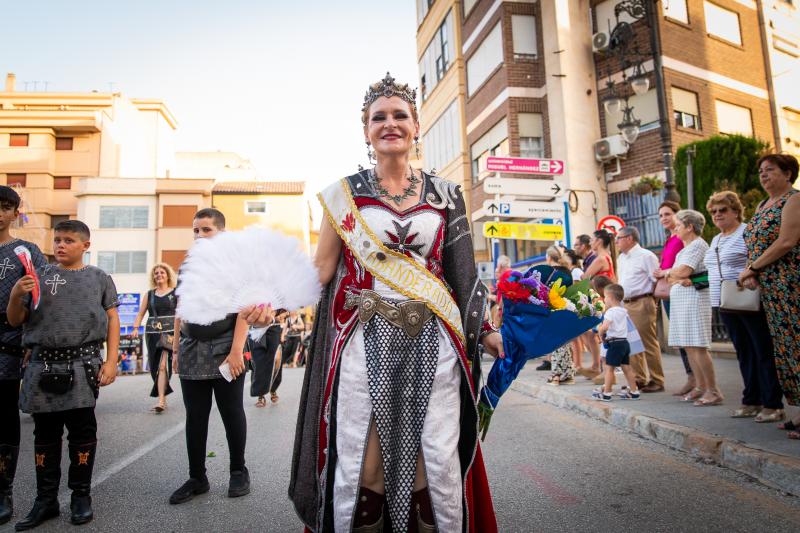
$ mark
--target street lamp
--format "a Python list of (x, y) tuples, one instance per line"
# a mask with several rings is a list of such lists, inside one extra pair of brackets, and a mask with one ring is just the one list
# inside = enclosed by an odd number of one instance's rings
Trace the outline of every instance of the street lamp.
[(617, 125), (625, 141), (629, 144), (633, 144), (637, 139), (639, 137), (641, 121), (635, 118), (633, 111), (634, 107), (629, 106), (626, 98), (625, 107), (623, 111), (623, 121)]
[(650, 89), (650, 81), (646, 71), (645, 70), (642, 61), (638, 61), (634, 66), (632, 75), (629, 77), (629, 82), (636, 95), (645, 95)]
[(609, 75), (609, 78), (606, 83), (606, 86), (610, 93), (602, 99), (602, 101), (605, 111), (610, 114), (617, 114), (622, 108), (623, 100), (617, 95), (614, 84)]
[[(653, 73), (658, 103), (662, 155), (664, 164), (666, 199), (680, 201), (673, 178), (672, 159), (672, 144), (665, 85), (663, 77), (663, 69), (659, 25), (656, 11), (658, 0), (620, 0), (614, 7), (614, 12), (617, 23), (611, 32), (609, 49), (617, 58), (621, 66), (623, 82), (628, 81), (631, 89), (637, 95), (645, 95), (650, 89), (650, 79), (644, 65), (644, 60), (650, 58), (653, 62)], [(622, 121), (617, 125), (623, 137), (630, 145), (639, 137), (641, 121), (633, 115), (633, 109), (625, 98)], [(619, 19), (624, 12), (636, 21), (643, 20), (649, 28), (650, 40), (650, 51), (646, 54), (641, 52), (636, 42), (635, 33), (630, 23)], [(619, 110), (623, 103), (614, 89), (610, 74), (607, 85), (610, 90), (610, 95), (603, 99), (604, 108), (611, 113), (611, 109)], [(626, 76), (625, 70), (632, 67), (631, 76)]]

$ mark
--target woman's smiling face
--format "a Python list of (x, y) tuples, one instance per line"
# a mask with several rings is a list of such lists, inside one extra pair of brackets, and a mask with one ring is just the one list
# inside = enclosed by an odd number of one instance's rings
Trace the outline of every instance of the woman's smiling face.
[(413, 116), (410, 104), (398, 96), (379, 97), (370, 105), (367, 122), (364, 131), (365, 137), (378, 155), (397, 155), (409, 152), (414, 140), (419, 134), (419, 125)]

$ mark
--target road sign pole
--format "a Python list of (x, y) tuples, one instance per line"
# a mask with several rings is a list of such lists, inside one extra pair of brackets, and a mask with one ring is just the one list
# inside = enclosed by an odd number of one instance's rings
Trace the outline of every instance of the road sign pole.
[[(495, 254), (495, 268), (496, 268), (499, 255), (500, 239), (492, 239), (492, 249)], [(494, 200), (496, 205), (499, 203), (500, 197), (499, 191), (495, 196)], [(500, 220), (500, 216), (495, 216), (494, 219), (496, 222)], [(499, 210), (496, 210), (496, 215), (499, 215)], [(495, 172), (494, 177), (498, 176)]]

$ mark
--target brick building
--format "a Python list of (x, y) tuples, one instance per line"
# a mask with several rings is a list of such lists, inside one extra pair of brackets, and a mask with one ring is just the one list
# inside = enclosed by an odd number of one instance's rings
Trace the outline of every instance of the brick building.
[[(565, 185), (569, 188), (567, 215), (571, 236), (591, 231), (603, 214), (617, 214), (642, 230), (647, 245), (657, 246), (663, 238), (654, 213), (663, 196), (637, 196), (628, 192), (631, 183), (645, 176), (665, 177), (658, 101), (652, 58), (644, 62), (651, 88), (640, 96), (621, 83), (622, 70), (617, 59), (593, 39), (598, 33), (608, 33), (620, 22), (630, 22), (639, 51), (651, 55), (650, 26), (625, 14), (615, 17), (616, 0), (463, 0), (418, 0), (418, 50), (423, 98), (420, 116), (424, 133), (445, 116), (441, 111), (451, 102), (460, 115), (461, 135), (453, 128), (454, 149), (447, 143), (429, 143), (426, 137), (425, 166), (449, 170), (444, 175), (466, 186), (476, 234), (487, 214), (481, 212), (486, 156), (497, 155), (561, 159), (566, 161)], [(796, 79), (798, 50), (796, 6), (785, 0), (660, 0), (654, 4), (662, 60), (669, 138), (673, 155), (681, 145), (719, 133), (754, 135), (783, 150), (800, 149), (800, 118)], [(609, 78), (627, 96), (641, 125), (639, 137), (630, 145), (623, 141), (618, 128), (623, 114), (606, 112), (601, 100), (607, 95)], [(501, 241), (493, 251), (490, 241), (475, 237), (477, 259), (486, 260), (501, 252), (519, 261), (540, 252), (549, 242)], [(456, 67), (444, 72), (439, 85), (431, 87), (431, 74), (441, 62), (426, 63), (427, 52), (435, 42), (435, 29), (451, 18), (448, 65)], [(596, 157), (596, 142), (610, 138), (617, 157)], [(454, 179), (450, 170), (456, 164), (463, 173)], [(511, 176), (528, 179), (543, 179), (539, 176)]]

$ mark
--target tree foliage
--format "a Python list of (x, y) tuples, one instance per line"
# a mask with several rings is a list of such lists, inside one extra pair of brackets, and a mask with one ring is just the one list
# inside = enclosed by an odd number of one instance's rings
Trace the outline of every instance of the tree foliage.
[(750, 218), (759, 202), (767, 196), (761, 187), (758, 176), (757, 159), (769, 149), (769, 144), (758, 139), (739, 135), (718, 135), (703, 140), (681, 146), (677, 151), (674, 161), (674, 173), (676, 185), (684, 207), (688, 204), (687, 187), (687, 175), (688, 149), (693, 146), (696, 152), (693, 158), (693, 182), (695, 209), (703, 213), (707, 221), (703, 237), (709, 240), (718, 232), (706, 210), (706, 202), (713, 193), (725, 190), (731, 190), (737, 193), (745, 207), (745, 221)]

